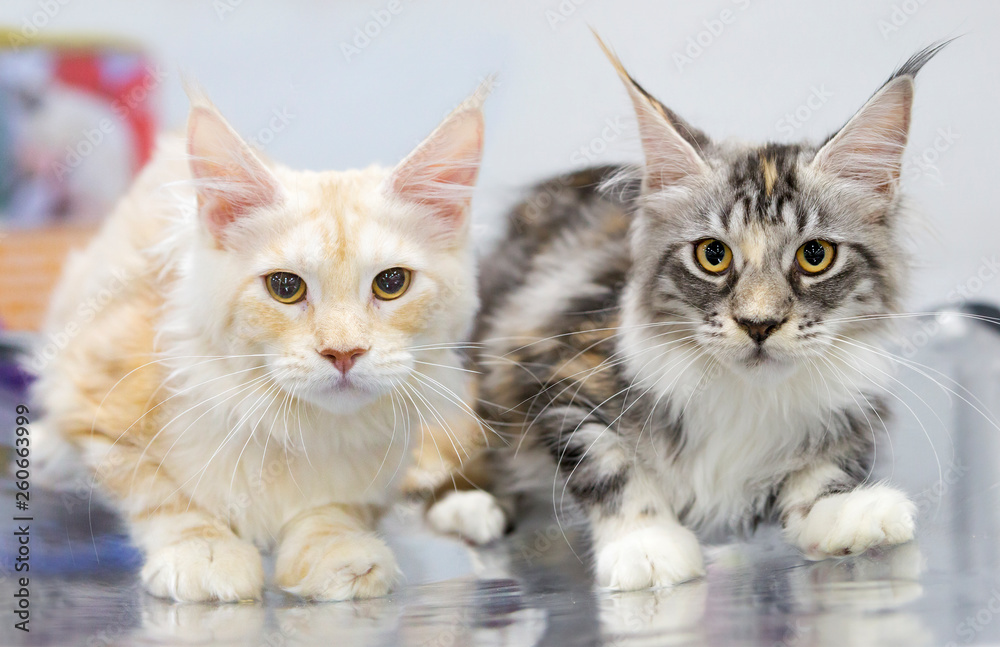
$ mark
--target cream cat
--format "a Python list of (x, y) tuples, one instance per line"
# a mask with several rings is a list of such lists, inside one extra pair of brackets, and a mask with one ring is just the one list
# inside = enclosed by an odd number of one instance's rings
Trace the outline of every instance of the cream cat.
[(390, 590), (399, 573), (393, 554), (374, 530), (380, 513), (394, 498), (423, 422), (446, 414), (451, 402), (467, 398), (454, 343), (466, 338), (477, 305), (474, 260), (468, 238), (468, 210), (482, 154), (484, 86), (454, 112), (397, 167), (337, 172), (295, 171), (258, 157), (208, 101), (194, 97), (185, 137), (164, 137), (156, 155), (85, 252), (71, 259), (52, 303), (45, 338), (63, 332), (67, 346), (40, 369), (33, 395), (46, 411), (35, 436), (38, 449), (57, 465), (72, 454), (82, 455), (90, 479), (118, 505), (145, 557), (140, 580), (152, 594), (184, 601), (259, 599), (265, 583), (260, 550), (276, 550), (275, 584), (305, 598), (332, 600), (378, 596)]

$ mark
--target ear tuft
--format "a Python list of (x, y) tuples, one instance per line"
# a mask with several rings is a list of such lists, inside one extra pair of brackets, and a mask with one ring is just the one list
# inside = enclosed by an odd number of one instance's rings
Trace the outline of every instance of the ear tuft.
[(192, 103), (187, 126), (187, 147), (190, 158), (189, 163), (197, 194), (199, 215), (216, 240), (221, 243), (225, 229), (233, 223), (258, 209), (275, 203), (279, 200), (280, 188), (276, 178), (249, 146), (239, 136), (211, 103), (200, 94), (191, 94)]
[(708, 167), (695, 147), (707, 144), (707, 136), (689, 126), (650, 94), (630, 76), (617, 56), (603, 41), (597, 33), (592, 31), (599, 45), (615, 69), (630, 95), (636, 114), (646, 162), (646, 185), (651, 190), (661, 190), (689, 178), (707, 172)]
[(449, 231), (457, 231), (464, 226), (482, 159), (484, 131), (482, 104), (492, 88), (493, 80), (491, 76), (479, 86), (475, 92), (446, 117), (444, 121), (412, 152), (392, 171), (387, 184), (387, 191), (402, 200), (427, 206), (432, 210), (437, 221), (444, 224)]

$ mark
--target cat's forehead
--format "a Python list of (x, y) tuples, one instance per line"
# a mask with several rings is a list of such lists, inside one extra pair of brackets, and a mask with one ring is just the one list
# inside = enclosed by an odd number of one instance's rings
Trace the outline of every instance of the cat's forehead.
[(293, 265), (305, 268), (317, 268), (379, 260), (399, 253), (406, 244), (379, 189), (385, 174), (373, 168), (365, 171), (337, 173), (308, 174), (289, 187), (281, 215), (283, 233), (270, 239), (267, 254), (283, 258)]
[(709, 216), (715, 228), (735, 242), (744, 241), (750, 248), (766, 248), (784, 245), (787, 241), (835, 224), (822, 204), (814, 199), (814, 175), (808, 170), (808, 163), (815, 151), (797, 144), (767, 144), (762, 146), (744, 147), (727, 151), (718, 173), (719, 183), (713, 207)]

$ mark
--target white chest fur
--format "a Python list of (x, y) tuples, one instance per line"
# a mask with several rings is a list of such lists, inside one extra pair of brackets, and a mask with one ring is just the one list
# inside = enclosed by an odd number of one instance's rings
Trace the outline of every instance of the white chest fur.
[[(705, 354), (693, 354), (688, 350), (669, 350), (661, 360), (636, 372), (649, 389), (645, 397), (660, 399), (661, 404), (669, 401), (668, 414), (684, 429), (681, 449), (673, 454), (663, 438), (648, 462), (665, 488), (665, 493), (677, 512), (684, 511), (687, 524), (709, 536), (737, 527), (746, 520), (748, 511), (764, 502), (772, 489), (783, 476), (807, 465), (813, 457), (803, 451), (810, 434), (823, 434), (834, 414), (848, 409), (864, 416), (871, 394), (879, 392), (890, 377), (888, 363), (879, 351), (845, 346), (817, 361), (805, 362), (779, 379), (757, 379), (736, 373)], [(868, 413), (874, 435), (882, 432), (882, 423)], [(632, 336), (632, 348), (641, 348), (644, 343), (640, 335)]]

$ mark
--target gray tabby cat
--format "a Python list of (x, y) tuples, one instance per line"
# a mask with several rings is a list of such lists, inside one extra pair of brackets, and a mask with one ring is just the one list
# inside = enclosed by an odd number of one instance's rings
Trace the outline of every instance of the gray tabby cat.
[(913, 539), (915, 507), (903, 493), (871, 478), (875, 444), (884, 429), (889, 362), (879, 346), (888, 313), (897, 312), (906, 258), (899, 240), (899, 173), (908, 133), (915, 75), (944, 43), (917, 53), (902, 66), (840, 131), (818, 147), (803, 143), (754, 146), (710, 140), (646, 92), (606, 48), (634, 103), (645, 157), (641, 180), (622, 180), (628, 169), (597, 168), (544, 183), (514, 212), (506, 239), (482, 267), (482, 309), (478, 326), (481, 413), (510, 443), (490, 453), (501, 464), (492, 487), (499, 500), (479, 491), (449, 493), (430, 510), (429, 519), (435, 527), (484, 542), (502, 533), (514, 494), (540, 488), (551, 491), (558, 514), (573, 500), (589, 521), (598, 584), (623, 590), (675, 584), (704, 574), (699, 539), (752, 530), (760, 521), (780, 521), (787, 539), (811, 559), (849, 555)]

